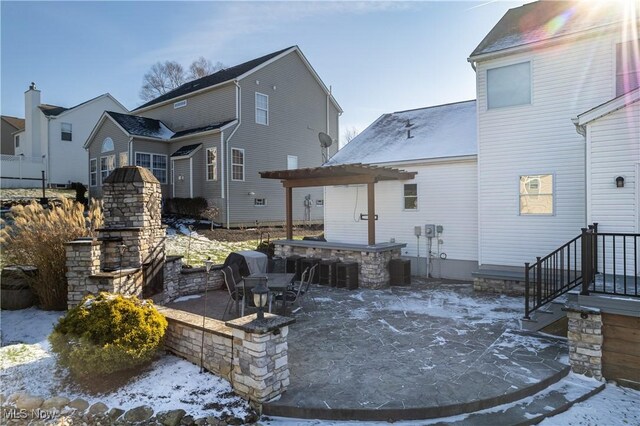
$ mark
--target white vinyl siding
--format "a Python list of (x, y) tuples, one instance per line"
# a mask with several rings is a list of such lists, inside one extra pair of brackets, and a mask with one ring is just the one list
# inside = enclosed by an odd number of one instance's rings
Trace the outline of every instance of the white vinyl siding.
[(546, 175), (534, 175), (520, 176), (519, 181), (519, 213), (522, 215), (553, 215), (553, 175), (548, 174)]
[(72, 124), (70, 123), (61, 123), (61, 140), (66, 141), (72, 141)]
[(269, 99), (268, 95), (256, 92), (255, 97), (255, 115), (257, 124), (268, 125), (270, 120), (268, 118), (269, 114)]
[(531, 70), (530, 61), (516, 64), (487, 69), (487, 106), (489, 109), (520, 105), (531, 104)]
[(135, 155), (136, 166), (144, 167), (150, 170), (153, 174), (158, 180), (162, 185), (167, 183), (167, 155), (148, 153), (136, 152)]
[(102, 182), (103, 184), (105, 180), (109, 175), (115, 168), (115, 155), (104, 156), (100, 157), (101, 184)]
[[(399, 243), (406, 243), (407, 247), (402, 250), (402, 255), (414, 256), (418, 253), (414, 227), (432, 223), (443, 226), (441, 252), (447, 254), (447, 259), (477, 261), (477, 169), (475, 159), (466, 161), (446, 161), (420, 165), (389, 165), (409, 171), (418, 171), (414, 179), (418, 190), (418, 204), (419, 216), (413, 211), (405, 211), (403, 203), (399, 201), (402, 197), (404, 182), (394, 181), (384, 181), (375, 184), (375, 205), (378, 218), (376, 222), (376, 242), (389, 242), (392, 238)], [(367, 220), (360, 220), (360, 213), (367, 214), (367, 185), (327, 186), (324, 200), (325, 210), (325, 236), (328, 241), (337, 242), (367, 244)], [(424, 256), (426, 239), (421, 238), (420, 255)]]
[(206, 177), (207, 181), (215, 181), (218, 179), (217, 174), (217, 147), (213, 147), (206, 150)]
[(244, 149), (232, 148), (231, 150), (232, 162), (231, 160), (232, 170), (232, 181), (245, 181), (245, 153)]
[(630, 40), (616, 45), (616, 96), (626, 93), (640, 86), (640, 40)]
[(89, 182), (90, 180), (90, 186), (93, 187), (97, 186), (97, 159), (93, 157), (90, 161), (89, 172), (90, 170), (90, 177)]
[[(477, 63), (478, 126), (479, 230), (479, 261), (481, 265), (497, 265), (521, 267), (527, 262), (534, 262), (537, 256), (544, 256), (578, 235), (586, 223), (585, 200), (585, 139), (578, 134), (571, 119), (614, 97), (615, 91), (613, 74), (615, 57), (615, 33), (608, 36), (586, 38), (529, 52)], [(531, 62), (532, 92), (533, 103), (525, 108), (500, 108), (487, 110), (486, 69), (521, 62)], [(554, 212), (552, 216), (518, 215), (518, 176), (540, 173), (554, 174)]]
[(298, 167), (298, 157), (293, 155), (288, 155), (287, 158), (287, 169), (290, 170), (297, 169)]

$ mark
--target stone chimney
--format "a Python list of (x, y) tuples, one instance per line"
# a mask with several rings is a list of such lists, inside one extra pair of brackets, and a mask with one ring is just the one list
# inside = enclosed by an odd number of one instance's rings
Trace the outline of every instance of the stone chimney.
[(36, 85), (32, 82), (25, 94), (25, 131), (24, 142), (21, 142), (22, 153), (26, 156), (35, 156), (39, 157), (43, 154), (41, 146), (42, 132), (42, 114), (38, 107), (41, 105), (41, 92), (36, 89)]

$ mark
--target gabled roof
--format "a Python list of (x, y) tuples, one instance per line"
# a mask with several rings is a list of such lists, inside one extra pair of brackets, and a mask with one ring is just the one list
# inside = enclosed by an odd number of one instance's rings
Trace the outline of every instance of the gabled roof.
[(508, 49), (595, 29), (621, 22), (624, 16), (623, 10), (625, 2), (562, 1), (537, 1), (509, 10), (485, 37), (470, 55), (470, 59), (480, 55), (495, 53)]
[(640, 88), (637, 88), (628, 92), (616, 97), (593, 108), (580, 114), (572, 120), (576, 126), (582, 127), (602, 117), (618, 110), (634, 103), (640, 101)]
[(297, 46), (292, 46), (285, 49), (280, 50), (226, 69), (221, 70), (213, 74), (186, 83), (177, 88), (150, 101), (136, 108), (133, 112), (138, 112), (148, 109), (153, 106), (169, 102), (206, 89), (229, 83), (235, 80), (239, 80), (249, 75), (279, 58), (292, 52), (296, 52), (323, 90), (324, 92), (328, 94), (331, 101), (340, 113), (344, 112), (333, 96), (330, 91), (322, 81), (304, 55)]
[(197, 144), (187, 145), (180, 148), (172, 154), (171, 155), (172, 158), (179, 157), (185, 157), (189, 156), (198, 150), (202, 145), (203, 144), (199, 143)]
[(10, 125), (19, 130), (23, 130), (25, 127), (25, 119), (11, 116), (1, 115), (1, 119), (8, 123)]
[(135, 115), (118, 113), (110, 111), (105, 112), (118, 123), (129, 135), (155, 138), (165, 140), (170, 139), (175, 133), (165, 125), (162, 121)]
[(109, 93), (104, 93), (74, 106), (69, 108), (54, 105), (46, 104), (40, 104), (38, 107), (43, 113), (46, 116), (58, 116), (62, 114), (75, 109), (104, 97), (108, 97), (117, 104), (124, 110), (128, 110)]
[(476, 120), (476, 100), (455, 103), (384, 114), (334, 155), (325, 165), (364, 163), (373, 164), (477, 155)]
[(195, 128), (180, 131), (175, 133), (171, 138), (174, 139), (194, 134), (199, 133), (205, 132), (221, 128), (235, 121), (235, 120), (230, 120), (222, 122), (214, 123), (206, 126)]
[(231, 81), (254, 68), (294, 47), (292, 46), (243, 63), (229, 68), (223, 69), (210, 75), (188, 82), (171, 91), (160, 96), (138, 107), (135, 111), (172, 99), (194, 92), (199, 90), (226, 82)]

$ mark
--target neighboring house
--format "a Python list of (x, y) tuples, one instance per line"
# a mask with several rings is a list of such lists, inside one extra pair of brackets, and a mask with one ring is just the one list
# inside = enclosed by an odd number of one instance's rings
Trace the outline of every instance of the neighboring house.
[[(160, 181), (164, 197), (177, 198), (203, 197), (220, 211), (219, 221), (228, 226), (264, 224), (282, 224), (284, 220), (284, 191), (279, 183), (260, 179), (258, 172), (271, 169), (313, 167), (322, 164), (323, 155), (318, 138), (318, 132), (328, 133), (335, 141), (339, 136), (338, 118), (342, 111), (329, 90), (320, 79), (298, 47), (294, 46), (264, 56), (187, 83), (141, 106), (130, 114), (104, 113), (85, 144), (89, 154), (90, 193), (94, 197), (101, 197), (101, 183), (115, 167), (131, 164), (149, 168)], [(296, 221), (322, 221), (324, 209), (322, 188), (313, 188), (305, 193), (297, 193), (294, 199), (294, 214)], [(331, 155), (338, 148), (335, 143), (328, 151)]]
[(14, 155), (16, 147), (19, 147), (20, 141), (20, 136), (15, 134), (24, 129), (25, 125), (25, 119), (15, 117), (2, 115), (0, 116), (1, 144), (1, 148), (0, 153), (6, 155)]
[[(426, 275), (428, 267), (431, 276), (464, 279), (469, 279), (478, 266), (477, 249), (477, 183), (476, 102), (472, 100), (450, 104), (384, 114), (331, 158), (326, 165), (362, 163), (391, 167), (417, 173), (412, 181), (385, 181), (376, 183), (376, 242), (394, 241), (408, 243), (401, 255), (412, 259), (413, 274)], [(361, 219), (361, 214), (367, 214), (367, 185), (326, 186), (325, 235), (328, 241), (365, 244), (367, 240), (367, 221)], [(425, 233), (425, 224), (436, 224), (436, 233), (429, 239)], [(415, 234), (416, 226), (420, 229), (420, 239)]]
[(16, 134), (16, 138), (20, 138), (19, 143), (15, 150), (15, 155), (20, 155), (33, 159), (42, 158), (48, 186), (65, 186), (72, 182), (80, 182), (88, 185), (88, 160), (84, 145), (93, 127), (105, 110), (128, 112), (128, 110), (109, 94), (103, 94), (73, 107), (68, 108), (41, 103), (41, 94), (33, 82), (25, 93), (25, 124), (24, 131)]
[[(640, 56), (637, 15), (625, 22), (624, 3), (610, 2), (606, 6), (581, 2), (554, 2), (540, 1), (509, 10), (472, 53), (468, 59), (476, 72), (477, 91), (479, 232), (478, 257), (481, 270), (503, 270), (522, 271), (524, 262), (535, 262), (536, 256), (544, 256), (578, 235), (588, 223), (599, 222), (599, 230), (605, 232), (640, 232), (638, 166), (640, 162), (640, 119), (637, 88), (640, 80)], [(616, 187), (617, 176), (624, 178), (624, 187)]]

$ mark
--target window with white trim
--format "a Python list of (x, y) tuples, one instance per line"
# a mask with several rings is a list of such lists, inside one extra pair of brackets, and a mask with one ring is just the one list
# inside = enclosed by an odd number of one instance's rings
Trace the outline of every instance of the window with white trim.
[(403, 204), (404, 210), (417, 210), (418, 202), (417, 188), (417, 184), (404, 184)]
[(114, 151), (114, 144), (113, 140), (109, 137), (108, 137), (103, 140), (103, 142), (101, 148), (101, 153), (104, 153)]
[(211, 148), (207, 148), (206, 153), (206, 179), (209, 181), (217, 181), (218, 177), (217, 176), (217, 147), (213, 147)]
[(255, 198), (254, 201), (254, 206), (265, 206), (267, 205), (266, 200), (265, 198)]
[(287, 158), (287, 169), (291, 170), (293, 169), (297, 169), (298, 167), (298, 157), (293, 155), (288, 155)]
[(70, 123), (61, 123), (61, 140), (66, 141), (72, 141), (72, 124)]
[(489, 69), (487, 71), (487, 108), (490, 109), (521, 105), (531, 104), (531, 66), (530, 61), (516, 64)]
[(92, 158), (91, 160), (90, 158), (90, 186), (94, 187), (97, 186), (97, 160), (96, 158)]
[(256, 109), (255, 113), (256, 117), (256, 124), (268, 125), (268, 121), (269, 104), (268, 95), (263, 94), (256, 91), (255, 96), (255, 103)]
[(118, 161), (119, 167), (129, 166), (128, 152), (124, 151), (119, 153), (119, 163)]
[(153, 174), (158, 180), (162, 184), (167, 184), (167, 156), (162, 154), (145, 153), (139, 152), (135, 152), (135, 158), (136, 166), (144, 167), (150, 170)]
[(548, 174), (544, 175), (528, 175), (520, 176), (519, 181), (519, 213), (522, 215), (552, 215), (554, 212), (553, 206), (554, 202), (553, 197), (554, 190), (553, 185), (553, 175)]
[(245, 181), (245, 154), (244, 149), (232, 148), (231, 150), (232, 180), (237, 181)]
[(14, 139), (15, 141), (14, 147), (17, 148), (19, 148), (20, 144), (20, 135), (16, 135)]
[(636, 88), (640, 87), (640, 40), (630, 40), (616, 45), (616, 96), (619, 96)]
[(104, 156), (100, 157), (101, 184), (102, 182), (103, 184), (105, 180), (109, 175), (115, 168), (115, 154)]

